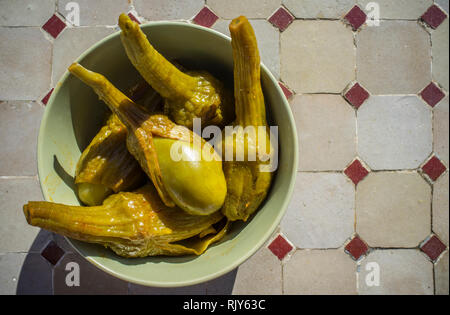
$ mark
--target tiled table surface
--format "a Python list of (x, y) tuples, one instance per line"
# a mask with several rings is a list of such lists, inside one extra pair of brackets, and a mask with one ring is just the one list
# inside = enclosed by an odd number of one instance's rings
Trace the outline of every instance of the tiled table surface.
[[(79, 293), (138, 294), (314, 294), (449, 294), (449, 256), (449, 101), (449, 37), (448, 0), (377, 0), (115, 0), (76, 0), (80, 8), (80, 26), (73, 26), (67, 6), (69, 0), (0, 0), (0, 294), (75, 294)], [(50, 92), (68, 65), (86, 48), (117, 29), (116, 20), (120, 12), (127, 12), (141, 22), (160, 20), (184, 20), (227, 33), (229, 20), (242, 14), (247, 16), (255, 28), (263, 61), (280, 81), (292, 108), (299, 135), (300, 160), (293, 199), (279, 229), (265, 246), (236, 270), (209, 283), (178, 289), (145, 288), (115, 279), (85, 262), (62, 237), (27, 225), (20, 208), (27, 200), (42, 200), (36, 169), (36, 138), (41, 117)], [(66, 287), (66, 263), (77, 261), (81, 269), (81, 287)], [(381, 20), (379, 26), (364, 24), (374, 2), (378, 6)], [(380, 269), (379, 283), (373, 283), (374, 276), (374, 262)]]

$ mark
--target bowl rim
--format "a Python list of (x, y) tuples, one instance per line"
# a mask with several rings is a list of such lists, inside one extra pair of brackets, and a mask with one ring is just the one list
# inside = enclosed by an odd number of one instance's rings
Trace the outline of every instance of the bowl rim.
[[(98, 262), (95, 258), (86, 256), (68, 237), (64, 237), (80, 255), (96, 267), (116, 278), (132, 283), (140, 285), (158, 287), (178, 287), (194, 285), (215, 279), (235, 269), (256, 253), (269, 239), (275, 231), (285, 213), (292, 196), (297, 173), (298, 157), (298, 137), (295, 122), (291, 108), (283, 91), (280, 86), (278, 81), (267, 67), (261, 61), (261, 69), (273, 84), (280, 95), (283, 95), (282, 100), (283, 105), (287, 110), (289, 124), (293, 130), (293, 150), (294, 154), (292, 167), (290, 171), (294, 175), (290, 177), (286, 196), (279, 208), (278, 214), (269, 227), (257, 243), (255, 243), (249, 251), (225, 267), (213, 273), (187, 281), (159, 281), (143, 280), (137, 279), (126, 274), (117, 272)], [(67, 69), (56, 84), (46, 105), (39, 129), (37, 148), (38, 176), (41, 190), (45, 200), (48, 201), (52, 200), (44, 188), (43, 179), (44, 173), (43, 164), (45, 153), (43, 149), (44, 137), (44, 131), (51, 109), (54, 105), (56, 96), (63, 85), (68, 79), (70, 74)], [(156, 26), (161, 26), (174, 25), (196, 29), (213, 34), (226, 40), (231, 44), (231, 38), (213, 29), (186, 22), (174, 21), (157, 21), (140, 24), (141, 28)], [(98, 41), (83, 52), (74, 62), (80, 62), (89, 54), (101, 45), (120, 36), (120, 30), (109, 35)]]

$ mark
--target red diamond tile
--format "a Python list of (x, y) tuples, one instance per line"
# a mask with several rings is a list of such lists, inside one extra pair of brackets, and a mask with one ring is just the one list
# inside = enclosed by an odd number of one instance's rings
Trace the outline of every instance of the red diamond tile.
[(430, 238), (430, 239), (423, 244), (420, 249), (426, 254), (427, 254), (432, 261), (434, 261), (446, 250), (446, 246), (439, 238), (434, 235)]
[(139, 24), (141, 24), (141, 23), (137, 17), (131, 12), (130, 12), (127, 14), (130, 19), (135, 22)]
[(344, 172), (354, 183), (356, 185), (362, 180), (369, 174), (369, 172), (362, 164), (357, 158), (356, 160), (351, 163), (345, 170)]
[(42, 256), (53, 265), (56, 265), (65, 253), (64, 250), (59, 247), (54, 241), (50, 241), (48, 245), (46, 247), (41, 253)]
[(45, 96), (41, 101), (44, 105), (47, 105), (49, 99), (54, 89), (53, 87)]
[(210, 27), (217, 21), (219, 17), (212, 11), (207, 7), (206, 6), (202, 8), (202, 10), (194, 17), (193, 21), (197, 24), (206, 27)]
[(358, 236), (356, 236), (346, 245), (345, 250), (356, 260), (357, 260), (362, 256), (366, 254), (369, 248), (368, 247)]
[(421, 19), (428, 24), (431, 28), (436, 29), (447, 17), (447, 16), (438, 6), (434, 5), (433, 5), (422, 15)]
[(293, 248), (286, 240), (283, 236), (279, 235), (275, 239), (268, 247), (272, 252), (275, 256), (277, 256), (281, 261), (291, 250), (292, 252)]
[(54, 15), (41, 27), (47, 32), (54, 38), (57, 38), (58, 36), (66, 26), (66, 25), (58, 16)]
[(354, 106), (357, 109), (368, 99), (370, 95), (359, 83), (355, 83), (346, 93), (344, 96), (350, 104)]
[(426, 174), (427, 174), (429, 178), (435, 181), (446, 171), (446, 166), (435, 156), (434, 156), (423, 166), (422, 167), (422, 171)]
[(283, 83), (279, 82), (279, 86), (280, 86), (286, 98), (289, 100), (289, 99), (293, 94), (293, 92), (286, 87)]
[(276, 27), (283, 31), (291, 24), (294, 19), (294, 17), (283, 7), (281, 7), (267, 20)]
[(345, 18), (352, 27), (355, 31), (356, 30), (363, 25), (366, 21), (367, 15), (358, 7), (360, 6), (355, 5), (347, 14), (344, 18)]
[(433, 107), (441, 101), (445, 96), (444, 92), (435, 84), (432, 81), (420, 94), (421, 96), (429, 105)]

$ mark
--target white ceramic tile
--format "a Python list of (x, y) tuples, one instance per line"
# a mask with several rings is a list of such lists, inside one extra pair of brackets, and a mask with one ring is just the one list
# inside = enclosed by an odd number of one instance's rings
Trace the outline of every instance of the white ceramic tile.
[(27, 252), (32, 245), (40, 230), (39, 228), (29, 226), (23, 213), (22, 206), (30, 200), (37, 201), (42, 200), (42, 196), (38, 181), (34, 178), (28, 179), (0, 179), (0, 199), (2, 202), (0, 206), (0, 222), (2, 222), (2, 227), (0, 230), (0, 252)]
[(434, 151), (445, 164), (449, 167), (449, 100), (447, 96), (445, 99), (435, 106), (433, 116), (434, 122), (433, 126), (434, 142)]
[(435, 265), (435, 287), (436, 285), (435, 291), (436, 295), (449, 295), (449, 252), (447, 251), (439, 260)]
[(380, 26), (374, 27), (366, 27), (356, 34), (357, 54), (357, 80), (373, 94), (377, 95), (400, 94), (417, 94), (431, 82), (431, 60), (430, 37), (426, 30), (415, 21), (383, 21)]
[(133, 3), (135, 8), (139, 15), (144, 17), (149, 20), (153, 21), (158, 20), (189, 19), (193, 17), (203, 8), (205, 1), (203, 0), (134, 0)]
[(433, 218), (433, 230), (442, 241), (448, 246), (449, 244), (449, 174), (447, 173), (438, 179), (435, 183), (433, 187), (433, 204), (432, 208)]
[(281, 79), (292, 89), (298, 93), (341, 93), (348, 84), (355, 79), (355, 50), (353, 34), (350, 28), (346, 27), (341, 21), (327, 21), (295, 20), (281, 35)]
[(0, 253), (0, 295), (15, 295), (18, 281), (22, 265), (25, 260), (26, 253), (5, 253), (7, 254)]
[(39, 127), (44, 108), (36, 102), (28, 101), (9, 101), (7, 102), (0, 102), (0, 160), (2, 161), (0, 165), (0, 176), (10, 176), (37, 175), (37, 165), (36, 161), (37, 141)]
[(54, 41), (53, 58), (53, 68), (52, 79), (54, 86), (70, 65), (87, 49), (105, 37), (113, 33), (114, 29), (103, 27), (82, 27), (78, 28), (68, 28)]
[(319, 248), (338, 248), (351, 236), (354, 231), (354, 187), (350, 180), (343, 174), (333, 173), (298, 173), (292, 199), (289, 206), (286, 214), (281, 223), (281, 230), (291, 242), (299, 248), (306, 248), (310, 249)]
[(319, 18), (338, 19), (344, 16), (355, 4), (355, 0), (304, 0), (300, 1), (296, 0), (283, 0), (283, 5), (286, 6), (293, 15), (298, 18)]
[(356, 263), (341, 249), (335, 250), (297, 250), (283, 268), (283, 274), (284, 294), (293, 295), (291, 294), (312, 295), (351, 295), (356, 294)]
[(368, 4), (373, 3), (378, 4), (379, 8), (380, 18), (383, 19), (407, 19), (416, 20), (420, 18), (427, 10), (433, 3), (433, 0), (393, 0), (379, 0), (375, 1), (367, 0), (357, 0), (360, 7), (368, 13), (368, 12), (372, 10), (366, 10)]
[(357, 187), (356, 198), (356, 232), (370, 247), (396, 248), (401, 247), (410, 248), (417, 247), (431, 232), (431, 187), (420, 175), (414, 172), (377, 172), (369, 174)]
[(51, 50), (51, 44), (45, 37), (42, 31), (37, 27), (16, 27), (12, 28), (4, 27), (0, 27), (0, 42), (8, 44), (6, 45), (2, 44), (0, 51), (0, 69), (2, 69), (0, 76), (0, 100), (37, 100), (46, 92), (50, 90), (51, 62), (52, 53)]
[[(116, 25), (118, 22), (118, 18), (121, 13), (128, 13), (130, 6), (130, 1), (126, 0), (78, 0), (74, 2), (77, 3), (79, 8), (79, 21), (81, 26), (104, 25)], [(66, 18), (69, 22), (73, 22), (70, 18), (74, 11), (73, 7), (68, 3), (75, 3), (71, 0), (58, 0), (58, 12)]]
[(432, 120), (431, 107), (426, 104), (416, 96), (371, 96), (360, 108), (357, 115), (358, 135), (358, 154), (369, 166), (373, 170), (387, 170), (414, 169), (421, 165), (432, 152)]
[(433, 31), (431, 36), (432, 44), (433, 66), (432, 64), (433, 72), (433, 79), (445, 88), (448, 93), (449, 89), (449, 25), (449, 18), (447, 18), (437, 29)]
[(352, 107), (339, 95), (324, 95), (317, 94), (313, 95), (296, 95), (291, 102), (291, 108), (296, 122), (299, 141), (299, 171), (328, 171), (332, 170), (341, 171), (353, 160), (356, 155), (356, 114)]
[(282, 270), (281, 263), (278, 259), (269, 249), (264, 246), (248, 260), (238, 268), (234, 282), (232, 294), (237, 295), (278, 295), (282, 293)]
[[(376, 250), (370, 253), (361, 263), (359, 269), (358, 282), (359, 294), (368, 295), (433, 295), (433, 264), (427, 260), (422, 253), (415, 249), (396, 249), (394, 250)], [(379, 271), (379, 277), (377, 277), (377, 271)], [(379, 279), (378, 283), (373, 281)]]
[(242, 15), (246, 16), (248, 18), (267, 18), (271, 16), (273, 12), (277, 10), (280, 6), (282, 0), (248, 0), (244, 1), (240, 0), (207, 0), (207, 5), (217, 14), (221, 17), (227, 19), (233, 19)]
[(52, 16), (56, 9), (54, 0), (0, 0), (0, 26), (42, 26)]

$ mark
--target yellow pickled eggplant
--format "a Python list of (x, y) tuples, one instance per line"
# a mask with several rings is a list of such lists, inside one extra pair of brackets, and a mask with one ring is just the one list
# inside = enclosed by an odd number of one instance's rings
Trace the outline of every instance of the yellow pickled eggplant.
[(119, 25), (122, 31), (121, 38), (124, 47), (129, 59), (142, 76), (165, 100), (165, 111), (175, 123), (192, 128), (194, 118), (200, 118), (203, 125), (225, 125), (233, 120), (233, 105), (232, 94), (225, 88), (221, 82), (205, 71), (189, 71), (185, 73), (179, 70), (154, 49), (137, 23), (133, 21), (125, 14), (121, 14), (119, 18)]
[[(144, 183), (146, 177), (135, 158), (127, 151), (126, 142), (127, 131), (125, 127), (115, 114), (111, 114), (105, 125), (101, 129), (83, 152), (76, 166), (75, 179), (80, 200), (85, 204), (91, 206), (100, 205), (106, 197), (113, 193), (133, 189)], [(162, 99), (145, 81), (136, 84), (131, 87), (128, 93), (133, 100), (138, 100), (144, 103), (146, 107), (156, 111)]]
[[(236, 119), (233, 126), (243, 128), (234, 135), (224, 135), (224, 141), (223, 150), (231, 150), (233, 154), (233, 161), (224, 160), (223, 167), (227, 183), (227, 195), (222, 210), (223, 214), (231, 221), (240, 220), (246, 221), (252, 213), (256, 211), (265, 198), (271, 185), (272, 172), (266, 170), (262, 171), (264, 165), (270, 163), (262, 160), (262, 155), (271, 152), (270, 134), (267, 125), (264, 99), (260, 79), (260, 58), (254, 31), (246, 17), (242, 16), (233, 20), (229, 27), (231, 35), (234, 64), (234, 83)], [(254, 127), (255, 133), (249, 134), (241, 131), (250, 126)], [(254, 150), (255, 155), (253, 160), (249, 158), (250, 149)], [(243, 161), (239, 161), (235, 158), (240, 154), (244, 157)], [(263, 144), (260, 139), (264, 140)], [(238, 152), (243, 150), (246, 152)]]
[(70, 206), (48, 202), (30, 202), (23, 207), (23, 211), (28, 223), (77, 240), (104, 245), (112, 250), (120, 256), (132, 258), (160, 255), (179, 255), (192, 254), (199, 255), (203, 253), (209, 245), (220, 240), (225, 234), (229, 226), (228, 222), (220, 226), (217, 231), (214, 226), (224, 218), (220, 211), (207, 216), (196, 216), (190, 215), (176, 207), (170, 208), (163, 204), (153, 185), (149, 184), (133, 192), (122, 192), (109, 196), (101, 206), (88, 207), (76, 206)]
[(210, 144), (187, 128), (175, 124), (164, 115), (151, 115), (141, 106), (135, 103), (116, 88), (103, 76), (88, 70), (76, 63), (69, 66), (69, 71), (93, 89), (127, 128), (127, 149), (136, 159), (144, 171), (152, 181), (165, 205), (172, 207), (176, 205), (188, 213), (196, 215), (208, 215), (220, 209), (225, 199), (226, 193), (226, 183), (222, 167), (221, 158)]
[(145, 173), (143, 173), (138, 163), (128, 151), (126, 145), (126, 141), (127, 131), (116, 115), (111, 115), (106, 124), (97, 134), (86, 149), (83, 152), (77, 164), (75, 176), (75, 182), (77, 185), (79, 198), (85, 204), (91, 206), (100, 205), (106, 197), (112, 193), (134, 188), (145, 181)]

